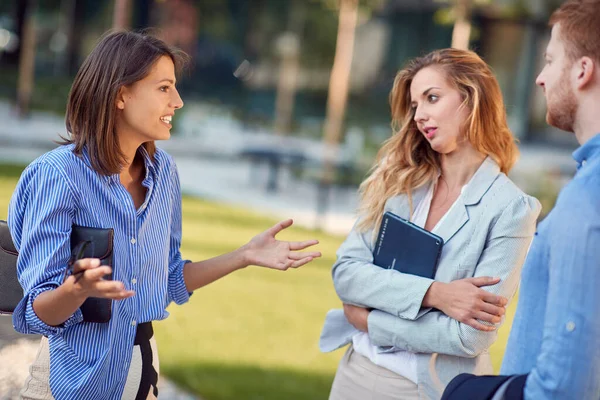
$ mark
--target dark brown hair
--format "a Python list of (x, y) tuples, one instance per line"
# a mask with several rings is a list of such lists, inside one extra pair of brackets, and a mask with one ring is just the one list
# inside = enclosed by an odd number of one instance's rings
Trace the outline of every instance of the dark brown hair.
[(600, 16), (600, 0), (571, 0), (566, 2), (553, 13), (550, 19), (550, 27), (560, 23), (560, 33), (561, 39), (564, 43), (567, 56), (572, 61), (584, 56), (588, 56), (598, 62), (600, 62), (600, 25), (597, 21)]
[[(69, 94), (65, 119), (70, 138), (63, 138), (62, 144), (75, 144), (74, 153), (80, 155), (85, 146), (94, 170), (103, 175), (111, 175), (120, 172), (125, 162), (125, 157), (120, 148), (115, 129), (116, 115), (116, 99), (121, 87), (130, 85), (146, 77), (157, 60), (164, 55), (170, 57), (178, 73), (188, 61), (187, 55), (181, 51), (171, 47), (161, 40), (146, 32), (115, 31), (105, 34), (85, 60), (76, 75)], [(152, 158), (155, 152), (155, 142), (148, 142), (143, 145)]]

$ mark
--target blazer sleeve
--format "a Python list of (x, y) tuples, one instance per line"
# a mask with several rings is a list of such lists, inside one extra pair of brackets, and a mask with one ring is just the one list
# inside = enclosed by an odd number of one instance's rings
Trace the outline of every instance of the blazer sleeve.
[(361, 233), (357, 228), (358, 222), (338, 250), (337, 259), (332, 270), (334, 286), (339, 298), (345, 303), (370, 308), (378, 309), (395, 317), (411, 320), (418, 318), (431, 309), (421, 308), (422, 300), (434, 280), (392, 270), (384, 269), (373, 264), (373, 229)]
[[(368, 320), (369, 335), (373, 344), (380, 346), (392, 346), (412, 352), (439, 353), (464, 357), (475, 357), (488, 349), (497, 338), (497, 330), (490, 332), (480, 331), (449, 317), (441, 312), (431, 312), (414, 321), (407, 321), (382, 310), (375, 310), (370, 313)], [(521, 196), (514, 199), (503, 211), (489, 231), (487, 242), (476, 267), (474, 276), (496, 276), (502, 278), (498, 284), (483, 289), (510, 299), (516, 293), (521, 269), (535, 231), (536, 220), (541, 209), (539, 202), (531, 196)]]

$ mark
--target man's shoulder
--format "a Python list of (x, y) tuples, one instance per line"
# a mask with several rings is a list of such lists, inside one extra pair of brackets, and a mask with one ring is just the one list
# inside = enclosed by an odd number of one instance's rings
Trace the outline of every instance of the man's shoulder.
[(589, 206), (593, 206), (596, 211), (600, 213), (600, 202), (597, 201), (600, 196), (600, 168), (594, 173), (587, 173), (578, 175), (565, 186), (559, 194), (556, 204), (557, 207), (566, 208), (577, 208)]
[(574, 232), (582, 231), (576, 227), (586, 226), (600, 222), (600, 203), (598, 199), (600, 196), (600, 176), (586, 175), (588, 176), (577, 176), (566, 185), (559, 193), (555, 204), (551, 212), (548, 216), (548, 224), (555, 230), (563, 231), (572, 227)]

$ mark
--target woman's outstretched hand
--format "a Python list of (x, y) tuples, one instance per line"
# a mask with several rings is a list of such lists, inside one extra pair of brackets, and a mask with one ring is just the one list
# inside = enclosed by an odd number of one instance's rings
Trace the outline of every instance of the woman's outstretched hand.
[(248, 265), (253, 265), (282, 270), (286, 270), (289, 268), (297, 268), (306, 264), (316, 258), (321, 256), (321, 252), (301, 252), (299, 251), (318, 244), (318, 240), (312, 240), (297, 242), (279, 241), (275, 237), (278, 233), (292, 225), (293, 221), (289, 219), (278, 223), (274, 226), (251, 239), (243, 248)]

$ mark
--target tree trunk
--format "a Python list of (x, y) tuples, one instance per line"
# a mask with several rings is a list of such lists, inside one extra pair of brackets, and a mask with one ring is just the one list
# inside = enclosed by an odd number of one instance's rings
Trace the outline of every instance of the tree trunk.
[(298, 75), (300, 67), (300, 59), (301, 39), (306, 17), (305, 0), (295, 0), (291, 2), (289, 16), (287, 31), (279, 38), (277, 43), (278, 53), (280, 57), (279, 77), (276, 96), (274, 129), (277, 134), (282, 135), (289, 133), (292, 128), (293, 114), (297, 84)]
[(113, 19), (113, 29), (129, 29), (131, 20), (131, 0), (115, 0)]
[(326, 121), (324, 128), (324, 148), (322, 174), (318, 189), (316, 227), (320, 228), (324, 222), (324, 216), (328, 207), (330, 187), (333, 182), (335, 173), (335, 165), (340, 141), (342, 134), (342, 129), (349, 89), (350, 73), (353, 55), (354, 41), (358, 10), (358, 0), (340, 0), (339, 21), (335, 55), (329, 83)]
[(471, 24), (470, 20), (472, 5), (472, 0), (456, 0), (456, 3), (454, 7), (456, 19), (453, 30), (451, 47), (459, 49), (468, 50), (471, 30)]
[(327, 110), (324, 133), (325, 156), (324, 163), (323, 178), (326, 183), (331, 183), (333, 179), (334, 163), (342, 133), (342, 129), (349, 89), (349, 83), (354, 44), (355, 30), (357, 22), (358, 0), (340, 0), (339, 21), (335, 55), (329, 83)]
[(30, 0), (28, 3), (21, 40), (21, 45), (19, 61), (19, 67), (17, 87), (17, 97), (16, 104), (17, 114), (22, 118), (28, 115), (30, 107), (31, 97), (33, 91), (35, 72), (36, 27), (35, 24), (35, 18), (36, 0)]

